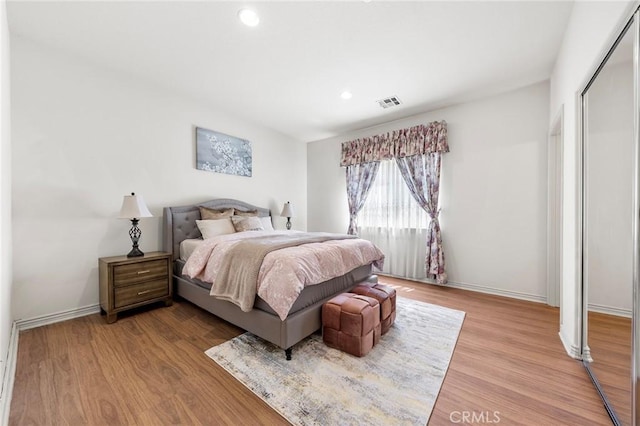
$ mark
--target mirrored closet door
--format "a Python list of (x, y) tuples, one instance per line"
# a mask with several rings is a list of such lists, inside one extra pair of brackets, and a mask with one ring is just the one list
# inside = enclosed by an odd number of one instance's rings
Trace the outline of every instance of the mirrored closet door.
[(584, 307), (583, 361), (608, 410), (614, 424), (635, 425), (633, 379), (635, 373), (632, 369), (633, 349), (632, 326), (634, 314), (634, 288), (637, 284), (637, 264), (638, 178), (637, 125), (638, 113), (636, 104), (637, 70), (634, 59), (634, 52), (638, 29), (634, 15), (585, 89), (582, 94), (582, 165), (583, 173), (582, 272)]

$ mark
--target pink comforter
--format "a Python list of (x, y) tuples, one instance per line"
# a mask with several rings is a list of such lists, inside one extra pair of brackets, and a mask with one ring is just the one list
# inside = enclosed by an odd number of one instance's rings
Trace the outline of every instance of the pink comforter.
[[(320, 243), (314, 243), (277, 250), (266, 255), (259, 272), (257, 287), (257, 294), (272, 307), (282, 320), (286, 318), (292, 306), (305, 286), (318, 284), (346, 273), (358, 267), (372, 263), (381, 270), (385, 255), (371, 242), (361, 239), (349, 239), (347, 240), (332, 240)], [(183, 272), (187, 276), (211, 283), (213, 293), (215, 285), (217, 272), (227, 251), (241, 240), (255, 236), (272, 235), (273, 231), (245, 231), (204, 240), (196, 249), (186, 262)], [(275, 232), (290, 233), (297, 231), (275, 231)]]

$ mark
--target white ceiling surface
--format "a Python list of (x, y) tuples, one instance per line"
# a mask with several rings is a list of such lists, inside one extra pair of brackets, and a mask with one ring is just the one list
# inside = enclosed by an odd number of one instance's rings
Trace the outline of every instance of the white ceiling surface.
[[(303, 142), (316, 140), (394, 120), (460, 102), (529, 85), (549, 78), (571, 12), (572, 2), (513, 1), (429, 2), (374, 1), (368, 2), (154, 2), (55, 2), (7, 1), (10, 32), (66, 51), (107, 67), (141, 77), (206, 102), (211, 106), (274, 129)], [(253, 28), (243, 26), (236, 17), (242, 6), (249, 6), (260, 14), (260, 24)], [(390, 96), (398, 96), (404, 105), (384, 110), (375, 101)], [(347, 101), (339, 98), (343, 90), (350, 90), (354, 97)]]

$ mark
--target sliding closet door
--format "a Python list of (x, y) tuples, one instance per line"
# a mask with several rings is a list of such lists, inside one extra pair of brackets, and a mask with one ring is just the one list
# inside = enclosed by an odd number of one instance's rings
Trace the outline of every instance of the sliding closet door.
[(634, 47), (636, 35), (635, 24), (631, 22), (583, 94), (583, 270), (583, 293), (586, 300), (586, 320), (584, 352), (585, 363), (607, 405), (614, 420), (626, 425), (633, 425), (632, 358), (632, 320), (633, 312), (635, 259), (634, 246), (637, 216), (634, 212), (636, 200), (636, 133)]

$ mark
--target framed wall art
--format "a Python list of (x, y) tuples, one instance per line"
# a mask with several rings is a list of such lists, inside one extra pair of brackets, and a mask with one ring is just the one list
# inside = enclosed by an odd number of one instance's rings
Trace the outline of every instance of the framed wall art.
[(252, 175), (252, 150), (250, 141), (207, 129), (196, 127), (196, 169), (220, 173), (251, 177)]

